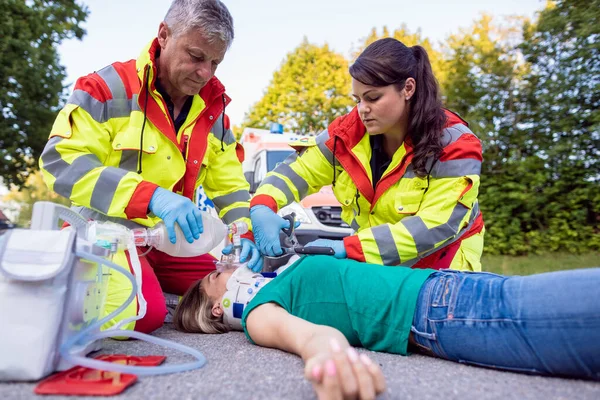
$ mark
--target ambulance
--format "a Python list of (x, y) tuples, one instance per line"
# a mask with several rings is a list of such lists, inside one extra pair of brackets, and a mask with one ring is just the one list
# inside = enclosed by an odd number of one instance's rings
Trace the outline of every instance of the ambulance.
[[(296, 220), (302, 223), (295, 231), (299, 243), (303, 245), (318, 238), (339, 240), (353, 233), (352, 229), (341, 219), (341, 206), (334, 195), (330, 185), (322, 188), (319, 192), (306, 197), (299, 203), (294, 202), (280, 210), (279, 214), (283, 216), (292, 212), (296, 213)], [(295, 151), (289, 144), (307, 138), (305, 136), (284, 132), (280, 124), (273, 124), (271, 130), (252, 128), (245, 128), (241, 135), (240, 142), (243, 146), (245, 151), (245, 158), (243, 164), (244, 175), (250, 184), (250, 193), (254, 193), (268, 172), (272, 170)]]

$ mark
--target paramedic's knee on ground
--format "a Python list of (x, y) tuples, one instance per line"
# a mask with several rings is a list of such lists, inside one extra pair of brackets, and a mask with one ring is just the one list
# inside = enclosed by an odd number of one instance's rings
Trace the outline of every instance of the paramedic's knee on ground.
[[(215, 258), (208, 254), (192, 257), (174, 257), (152, 248), (145, 256), (139, 258), (142, 274), (142, 292), (147, 304), (146, 315), (140, 320), (126, 324), (121, 328), (147, 333), (152, 332), (163, 325), (167, 311), (163, 292), (179, 295), (183, 295), (193, 283), (215, 270)], [(130, 294), (132, 289), (130, 281), (117, 271), (112, 271), (109, 279), (105, 309), (105, 315), (117, 309), (127, 298)], [(136, 315), (139, 309), (137, 295), (134, 301), (121, 313), (102, 328), (107, 329), (122, 320)], [(131, 271), (129, 259), (125, 252), (118, 252), (112, 261)], [(147, 251), (141, 247), (140, 252)]]

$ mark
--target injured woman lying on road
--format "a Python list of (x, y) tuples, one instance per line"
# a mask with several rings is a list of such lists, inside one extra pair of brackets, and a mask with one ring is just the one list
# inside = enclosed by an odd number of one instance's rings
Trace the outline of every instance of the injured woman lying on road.
[(256, 345), (281, 349), (301, 356), (305, 363), (305, 375), (312, 383), (320, 399), (339, 396), (370, 399), (385, 390), (385, 380), (379, 367), (364, 354), (358, 355), (353, 347), (362, 347), (374, 351), (404, 355), (417, 352), (463, 363), (520, 372), (600, 380), (600, 304), (596, 295), (600, 286), (600, 268), (564, 271), (526, 276), (501, 276), (496, 274), (381, 266), (327, 256), (304, 256), (271, 279), (244, 268), (226, 272), (213, 272), (190, 288), (177, 308), (174, 321), (176, 328), (184, 332), (221, 333), (234, 328), (243, 329), (248, 339)]

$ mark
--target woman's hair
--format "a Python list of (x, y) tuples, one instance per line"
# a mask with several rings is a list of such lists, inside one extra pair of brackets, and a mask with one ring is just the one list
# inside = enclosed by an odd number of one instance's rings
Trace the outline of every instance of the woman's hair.
[(184, 295), (176, 308), (173, 321), (175, 328), (180, 331), (190, 333), (205, 333), (209, 334), (224, 333), (228, 332), (229, 328), (223, 321), (223, 317), (215, 317), (212, 313), (213, 302), (201, 285), (201, 280), (199, 280), (191, 286)]
[(234, 38), (233, 19), (226, 6), (220, 0), (174, 0), (166, 14), (164, 21), (172, 32), (173, 38), (183, 34), (194, 28), (202, 30), (207, 39), (210, 43), (214, 43), (217, 39), (226, 44), (226, 48), (229, 48)]
[(415, 173), (422, 177), (427, 175), (426, 164), (429, 157), (437, 158), (443, 149), (441, 135), (446, 119), (439, 94), (439, 89), (437, 81), (433, 74), (430, 62), (427, 53), (423, 47), (419, 46), (408, 47), (398, 40), (391, 38), (385, 38), (376, 41), (369, 45), (359, 56), (349, 70), (352, 77), (366, 85), (378, 87), (393, 85), (400, 91), (404, 88), (407, 78), (413, 78), (416, 82), (416, 89), (410, 103), (408, 135), (414, 147), (413, 166)]

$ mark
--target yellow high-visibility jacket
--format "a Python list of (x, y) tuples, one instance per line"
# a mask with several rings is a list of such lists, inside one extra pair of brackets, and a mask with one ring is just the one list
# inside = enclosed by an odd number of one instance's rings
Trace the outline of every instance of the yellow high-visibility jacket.
[(267, 175), (252, 200), (251, 206), (262, 204), (276, 211), (280, 208), (318, 191), (322, 186), (332, 184), (334, 193), (342, 207), (342, 219), (357, 232), (343, 240), (349, 258), (376, 264), (436, 268), (448, 268), (481, 271), (480, 259), (483, 248), (484, 226), (477, 199), (479, 186), (482, 157), (480, 141), (457, 115), (446, 111), (447, 121), (442, 137), (445, 146), (438, 160), (429, 160), (427, 167), (429, 174), (423, 178), (417, 177), (412, 167), (413, 148), (409, 139), (396, 151), (389, 166), (374, 189), (370, 165), (371, 147), (369, 137), (355, 107), (351, 113), (337, 119), (323, 132), (315, 138), (296, 142), (293, 146), (301, 150), (291, 156)]
[(214, 76), (193, 99), (188, 117), (177, 133), (165, 103), (155, 86), (157, 74), (156, 56), (159, 45), (156, 38), (136, 60), (114, 63), (77, 81), (72, 95), (57, 117), (40, 160), (40, 165), (45, 181), (50, 189), (70, 199), (83, 215), (99, 220), (112, 219), (129, 226), (137, 224), (152, 226), (159, 221), (158, 217), (148, 214), (149, 201), (157, 187), (171, 190), (195, 201), (196, 190), (201, 184), (214, 203), (221, 219), (226, 223), (241, 220), (249, 224), (249, 186), (242, 171), (243, 150), (234, 137), (224, 110), (230, 100), (219, 80)]

